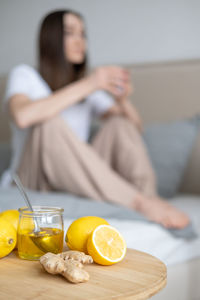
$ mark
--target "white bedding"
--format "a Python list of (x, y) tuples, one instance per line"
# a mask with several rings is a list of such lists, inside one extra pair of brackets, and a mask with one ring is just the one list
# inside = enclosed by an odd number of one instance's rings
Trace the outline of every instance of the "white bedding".
[[(197, 233), (197, 239), (190, 239), (178, 238), (174, 236), (168, 231), (156, 224), (134, 219), (130, 215), (129, 211), (123, 211), (121, 207), (114, 207), (107, 204), (103, 204), (92, 201), (86, 201), (76, 197), (58, 193), (45, 193), (29, 192), (28, 193), (33, 205), (48, 205), (65, 207), (65, 232), (73, 219), (85, 215), (98, 215), (106, 218), (110, 224), (114, 226), (122, 233), (126, 240), (128, 247), (140, 250), (151, 254), (159, 258), (168, 265), (173, 265), (187, 261), (193, 258), (200, 257), (200, 198), (190, 195), (184, 195), (178, 196), (171, 201), (173, 204), (189, 214), (194, 228)], [(24, 205), (24, 202), (19, 192), (16, 188), (11, 188), (9, 189), (0, 189), (0, 210), (11, 209), (16, 209)]]
[[(177, 264), (188, 261), (195, 258), (200, 258), (200, 197), (190, 196), (191, 195), (185, 196), (181, 195), (176, 197), (172, 202), (176, 207), (178, 207), (184, 211), (189, 214), (198, 237), (194, 239), (177, 238), (161, 227), (155, 224), (151, 223), (147, 223), (139, 221), (111, 219), (111, 218), (106, 220), (111, 224), (109, 225), (115, 226), (123, 235), (129, 248), (135, 249), (146, 252), (160, 259), (168, 266)], [(65, 229), (69, 226), (71, 220), (65, 220)]]

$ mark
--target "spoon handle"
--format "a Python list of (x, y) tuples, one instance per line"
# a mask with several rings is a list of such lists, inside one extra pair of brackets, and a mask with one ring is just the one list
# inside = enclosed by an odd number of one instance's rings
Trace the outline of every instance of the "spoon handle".
[[(30, 202), (23, 186), (20, 179), (16, 173), (15, 172), (12, 176), (12, 177), (16, 184), (24, 199), (26, 203), (30, 210), (31, 211), (33, 212), (33, 210), (32, 206)], [(33, 219), (35, 227), (34, 232), (39, 232), (40, 230), (39, 226), (35, 217), (33, 217)]]
[[(22, 183), (20, 179), (16, 173), (15, 172), (12, 176), (13, 179), (22, 195), (28, 207), (32, 212), (34, 211), (26, 193)], [(35, 238), (40, 232), (40, 227), (38, 223), (37, 218), (33, 215), (34, 229), (34, 236), (30, 238), (38, 248), (45, 253), (49, 251), (48, 250), (46, 251), (45, 247), (41, 244), (43, 243), (39, 241)]]
[(26, 193), (22, 184), (17, 174), (13, 174), (13, 180), (14, 180), (22, 195), (27, 205), (32, 212), (33, 210), (32, 206), (31, 204)]

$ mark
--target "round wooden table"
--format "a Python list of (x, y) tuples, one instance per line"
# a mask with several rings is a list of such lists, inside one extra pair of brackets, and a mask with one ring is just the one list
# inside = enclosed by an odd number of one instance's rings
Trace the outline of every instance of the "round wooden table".
[(45, 300), (57, 299), (67, 299), (71, 300), (76, 299), (87, 300), (91, 299), (95, 300), (122, 299), (124, 300), (129, 299), (135, 300), (148, 299), (162, 289), (166, 285), (167, 275), (166, 266), (158, 259), (146, 253), (130, 249), (129, 248), (123, 261), (115, 265), (109, 266), (102, 266), (94, 264), (83, 267), (90, 273), (90, 279), (87, 283), (73, 284), (66, 281), (66, 279), (59, 275), (52, 275), (45, 272), (38, 261), (28, 261), (19, 259), (15, 251), (8, 256), (0, 259), (0, 299), (30, 299)]

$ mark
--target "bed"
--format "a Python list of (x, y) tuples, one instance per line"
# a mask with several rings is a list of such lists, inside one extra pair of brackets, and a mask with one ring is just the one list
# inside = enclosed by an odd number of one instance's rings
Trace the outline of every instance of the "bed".
[[(140, 215), (107, 203), (96, 203), (89, 199), (85, 199), (72, 195), (60, 193), (41, 193), (28, 191), (33, 204), (59, 205), (65, 208), (65, 229), (74, 218), (84, 215), (98, 215), (107, 218), (111, 224), (117, 227), (125, 237), (128, 247), (138, 249), (152, 254), (163, 260), (168, 265), (168, 285), (164, 290), (154, 297), (154, 299), (176, 299), (187, 300), (200, 299), (200, 289), (199, 285), (200, 275), (200, 186), (199, 182), (200, 174), (200, 136), (198, 133), (195, 137), (186, 168), (177, 192), (175, 196), (169, 200), (175, 205), (188, 213), (192, 221), (193, 227), (186, 232), (180, 233), (166, 230), (160, 226), (147, 221)], [(191, 61), (169, 62), (164, 63), (132, 65), (127, 66), (130, 70), (134, 82), (135, 92), (131, 99), (139, 110), (147, 127), (153, 124), (169, 123), (177, 120), (189, 118), (200, 113), (199, 96), (200, 61), (195, 60)], [(1, 170), (7, 166), (10, 155), (10, 150), (9, 141), (10, 135), (8, 121), (6, 116), (1, 110), (0, 115), (0, 154)], [(15, 187), (10, 188), (0, 188), (0, 210), (12, 208), (17, 208), (24, 205), (19, 193)], [(0, 76), (0, 100), (2, 98), (7, 76)]]

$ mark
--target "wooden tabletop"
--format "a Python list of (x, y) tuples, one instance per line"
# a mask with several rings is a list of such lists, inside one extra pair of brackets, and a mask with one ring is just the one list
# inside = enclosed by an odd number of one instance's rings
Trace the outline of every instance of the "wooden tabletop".
[(129, 248), (123, 261), (115, 265), (109, 266), (102, 266), (94, 264), (83, 267), (90, 273), (90, 279), (87, 283), (73, 284), (66, 281), (66, 279), (59, 275), (52, 275), (45, 272), (38, 261), (27, 261), (18, 258), (15, 251), (8, 256), (0, 259), (0, 299), (5, 300), (11, 300), (24, 299), (31, 300), (35, 299), (39, 300), (44, 299), (52, 300), (50, 299), (88, 300), (92, 299), (97, 300), (120, 299), (127, 300), (129, 299), (136, 300), (148, 299), (162, 289), (166, 285), (167, 275), (166, 266), (158, 259), (146, 253), (130, 249)]

